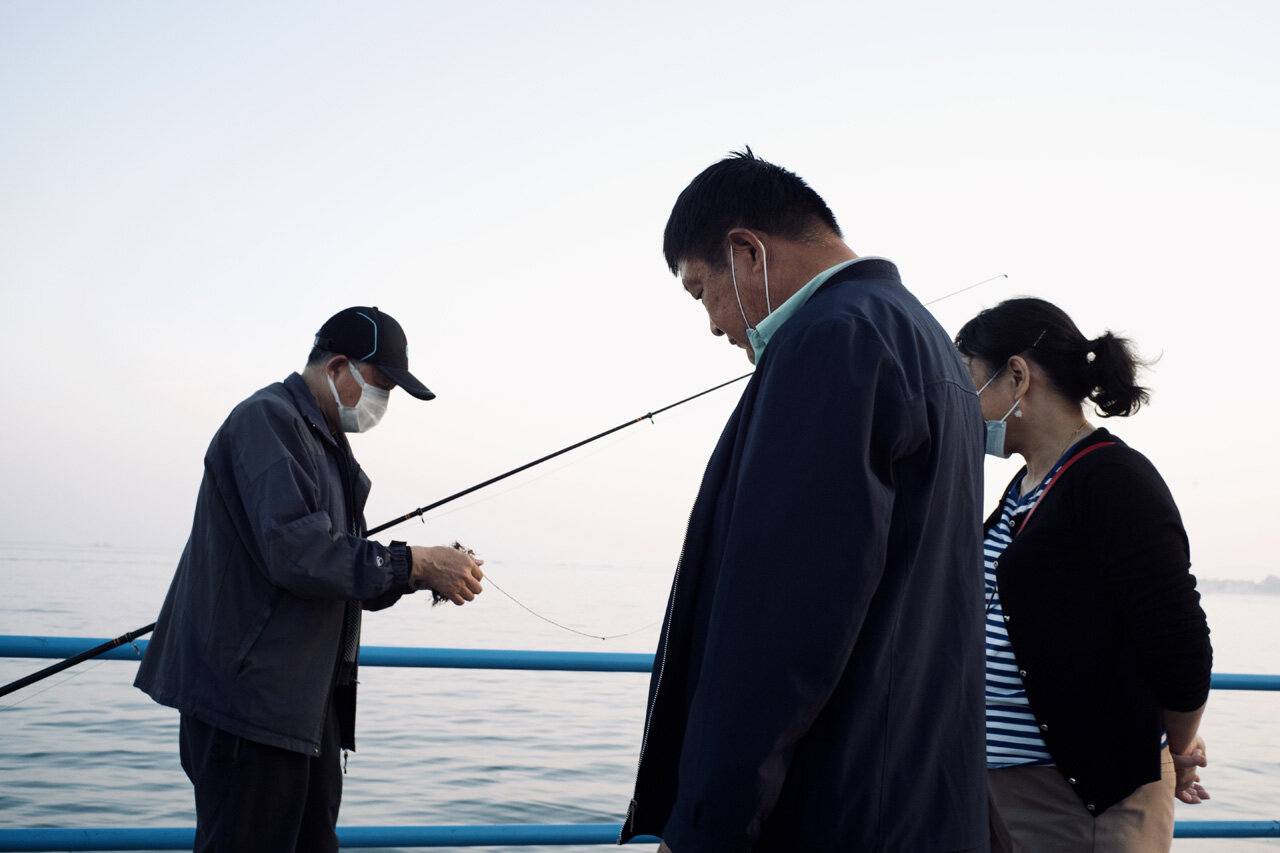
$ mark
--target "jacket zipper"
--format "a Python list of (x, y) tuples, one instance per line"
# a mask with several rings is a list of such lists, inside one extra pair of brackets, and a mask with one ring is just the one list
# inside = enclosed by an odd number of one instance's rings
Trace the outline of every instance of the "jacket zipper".
[[(667, 630), (662, 639), (661, 657), (658, 663), (657, 677), (654, 687), (652, 701), (647, 709), (645, 729), (638, 758), (632, 796), (618, 839), (618, 845), (623, 844), (623, 836), (632, 825), (637, 805), (639, 775), (649, 738), (653, 711), (656, 707), (664, 675), (673, 616), (684, 558), (693, 516), (697, 509), (698, 503), (715, 455), (714, 451), (704, 467), (698, 495), (695, 499), (689, 513), (674, 576), (666, 620)], [(748, 387), (756, 380), (753, 375)], [(743, 397), (748, 393), (744, 389)], [(737, 405), (742, 406), (741, 399)]]
[(656, 706), (664, 674), (672, 619), (685, 551), (685, 546), (697, 501), (691, 508), (674, 577), (667, 615), (667, 631), (664, 635), (652, 701), (649, 706), (633, 784), (633, 796), (629, 804), (627, 814), (619, 834), (618, 845), (623, 844), (623, 836), (632, 823), (637, 805), (636, 797), (640, 771), (649, 738), (653, 710)]

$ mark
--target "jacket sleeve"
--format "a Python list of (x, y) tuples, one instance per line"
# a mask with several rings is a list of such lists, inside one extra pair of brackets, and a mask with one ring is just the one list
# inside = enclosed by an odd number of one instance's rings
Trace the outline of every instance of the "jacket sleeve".
[(298, 597), (332, 599), (376, 599), (388, 592), (409, 590), (402, 562), (399, 572), (388, 548), (335, 527), (332, 512), (342, 504), (342, 484), (330, 470), (327, 454), (287, 403), (261, 402), (238, 408), (231, 417), (227, 434), (234, 491), (244, 510), (245, 523), (269, 580)]
[(1143, 456), (1125, 448), (1090, 468), (1081, 485), (1090, 499), (1084, 502), (1092, 559), (1100, 571), (1147, 682), (1165, 710), (1190, 711), (1202, 706), (1209, 693), (1212, 654), (1207, 623), (1191, 573), (1188, 540), (1174, 501), (1163, 479)]
[(924, 430), (924, 416), (912, 421), (899, 368), (871, 327), (828, 320), (773, 342), (758, 370), (767, 370), (738, 440), (744, 443), (732, 504), (733, 511), (710, 615), (705, 652), (682, 749), (677, 800), (663, 836), (676, 852), (749, 850), (777, 799), (796, 743), (814, 721), (841, 678), (885, 567), (894, 491), (893, 462)]

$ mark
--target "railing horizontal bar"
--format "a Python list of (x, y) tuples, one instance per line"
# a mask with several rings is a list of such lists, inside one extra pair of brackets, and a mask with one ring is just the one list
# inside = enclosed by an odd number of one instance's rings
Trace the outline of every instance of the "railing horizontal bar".
[[(521, 650), (429, 648), (379, 646), (361, 646), (360, 663), (371, 666), (563, 671), (627, 672), (649, 672), (653, 666), (654, 655), (638, 653), (572, 652)], [(0, 635), (0, 658), (67, 658), (103, 643), (105, 639), (94, 638)], [(1213, 673), (1211, 684), (1214, 689), (1280, 691), (1280, 675)], [(102, 654), (103, 659), (138, 660), (148, 642), (142, 639)]]
[(1280, 675), (1241, 674), (1225, 673), (1212, 673), (1211, 678), (1211, 688), (1221, 690), (1245, 690), (1280, 691)]
[[(338, 829), (341, 846), (346, 848), (614, 844), (620, 830), (617, 825), (591, 824), (583, 825), (485, 825), (463, 826), (343, 827)], [(649, 672), (654, 656), (645, 654), (387, 647), (371, 646), (361, 648), (361, 661), (367, 665), (534, 670)], [(81, 829), (37, 828), (33, 829), (0, 829), (0, 852), (174, 850), (191, 848), (194, 838), (194, 828), (87, 828)], [(105, 642), (105, 639), (0, 635), (0, 657), (31, 658), (66, 658)], [(1175, 838), (1280, 838), (1280, 821), (1180, 821), (1175, 824)], [(1215, 689), (1280, 690), (1280, 676), (1243, 674), (1214, 674), (1212, 685)], [(142, 639), (130, 645), (108, 651), (101, 658), (137, 660), (148, 642)], [(639, 837), (636, 842), (655, 843), (657, 838)]]
[[(380, 826), (338, 827), (340, 847), (347, 849), (399, 847), (440, 847), (614, 845), (621, 826), (610, 824), (581, 825), (530, 825)], [(194, 839), (194, 828), (87, 828), (81, 829), (38, 828), (34, 829), (0, 829), (0, 853), (36, 853), (40, 851), (102, 851), (191, 849)], [(1280, 821), (1177, 821), (1174, 834), (1177, 838), (1280, 838)], [(630, 843), (655, 844), (658, 839), (642, 835)]]
[(1280, 821), (1176, 821), (1174, 836), (1180, 838), (1280, 838)]
[[(622, 827), (612, 824), (589, 824), (585, 825), (472, 825), (450, 826), (363, 826), (338, 828), (340, 847), (347, 849), (399, 847), (439, 847), (615, 845)], [(119, 828), (37, 829), (0, 829), (0, 851), (7, 853), (31, 853), (47, 851), (191, 850), (194, 840), (195, 828)], [(630, 843), (658, 843), (658, 838), (642, 835)]]
[[(654, 655), (638, 653), (574, 652), (515, 650), (394, 647), (390, 646), (361, 646), (359, 663), (370, 666), (489, 669), (636, 672), (648, 673), (652, 668)], [(89, 638), (0, 635), (0, 658), (67, 658), (107, 641)], [(148, 642), (141, 639), (101, 654), (100, 659), (138, 661)]]
[(361, 648), (359, 661), (362, 665), (412, 667), (539, 670), (649, 673), (653, 667), (654, 655), (638, 653), (576, 652), (435, 648), (418, 648), (371, 646)]
[[(608, 824), (586, 825), (540, 825), (339, 827), (340, 846), (347, 849), (390, 847), (589, 845), (615, 844), (620, 826)], [(190, 849), (194, 839), (194, 828), (139, 828), (87, 829), (18, 829), (0, 830), (0, 851), (11, 853), (34, 853), (38, 851), (101, 851)], [(1175, 838), (1249, 838), (1280, 837), (1280, 821), (1180, 821), (1175, 824)], [(631, 843), (657, 843), (657, 838), (642, 835)]]

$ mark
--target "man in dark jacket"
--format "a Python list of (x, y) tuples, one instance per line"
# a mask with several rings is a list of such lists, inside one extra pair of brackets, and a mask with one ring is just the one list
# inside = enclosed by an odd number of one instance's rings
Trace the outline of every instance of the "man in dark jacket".
[(893, 263), (854, 255), (824, 201), (796, 175), (746, 151), (711, 165), (680, 194), (665, 230), (667, 264), (709, 315), (712, 333), (746, 350), (756, 369), (709, 462), (688, 526), (653, 673), (636, 787), (621, 839), (653, 833), (674, 853), (741, 851), (972, 851), (987, 849), (982, 680), (981, 488), (984, 425), (973, 387), (947, 334), (901, 283)]
[(319, 331), (305, 370), (257, 392), (233, 410), (209, 444), (191, 532), (134, 684), (158, 701), (181, 711), (180, 746), (182, 765), (194, 784), (197, 814), (196, 851), (337, 851), (336, 823), (341, 794), (340, 751), (354, 748), (355, 692), (361, 610), (388, 607), (403, 595), (423, 588), (460, 606), (481, 592), (481, 562), (452, 547), (385, 546), (365, 537), (363, 510), (371, 483), (352, 457), (345, 433), (371, 429), (385, 411), (389, 391), (398, 386), (420, 400), (435, 397), (409, 370), (405, 334), (394, 318), (372, 307), (355, 307), (335, 314)]

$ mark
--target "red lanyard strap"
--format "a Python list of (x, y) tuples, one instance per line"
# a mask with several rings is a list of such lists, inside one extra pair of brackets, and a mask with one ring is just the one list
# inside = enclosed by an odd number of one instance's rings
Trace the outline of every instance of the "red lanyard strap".
[(1062, 465), (1045, 486), (1040, 495), (1015, 530), (1011, 532), (1011, 538), (1019, 533), (1024, 529), (1037, 508), (1060, 477), (1077, 461), (1094, 450), (1114, 445), (1114, 440), (1091, 445), (1080, 450), (1070, 458)]

